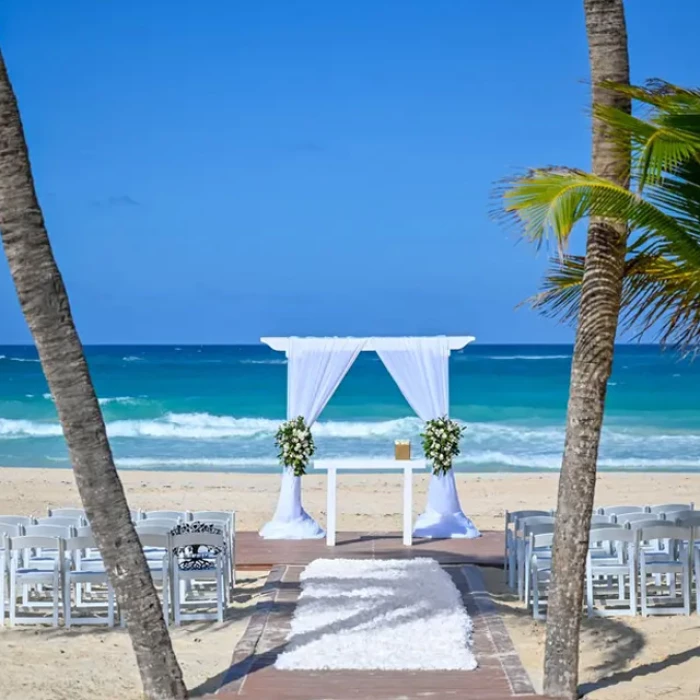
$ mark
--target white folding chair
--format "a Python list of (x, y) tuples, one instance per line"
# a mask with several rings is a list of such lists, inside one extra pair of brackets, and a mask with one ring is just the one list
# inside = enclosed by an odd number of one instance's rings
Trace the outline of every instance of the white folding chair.
[[(227, 545), (223, 532), (219, 534), (203, 532), (187, 532), (172, 535), (170, 542), (172, 554), (171, 562), (173, 587), (173, 604), (175, 625), (179, 626), (182, 621), (197, 620), (216, 620), (223, 622), (225, 599), (227, 562), (224, 553)], [(215, 585), (215, 600), (199, 598), (187, 601), (184, 588), (180, 583), (188, 581), (212, 581)], [(185, 605), (201, 607), (216, 605), (216, 613), (186, 613), (181, 610)], [(197, 553), (189, 555), (185, 552), (197, 547)]]
[(6, 599), (5, 592), (6, 581), (9, 575), (9, 538), (18, 537), (24, 534), (24, 527), (20, 524), (0, 523), (0, 627), (4, 626), (5, 610), (6, 606), (5, 603)]
[[(690, 615), (690, 559), (693, 546), (693, 527), (670, 524), (666, 522), (654, 525), (644, 524), (639, 529), (640, 540), (665, 540), (667, 544), (666, 551), (648, 551), (642, 548), (639, 557), (640, 587), (641, 591), (641, 610), (643, 616), (665, 614), (676, 615)], [(653, 575), (657, 578), (663, 574), (667, 576), (669, 589), (668, 593), (649, 596), (647, 576)], [(679, 574), (681, 578), (681, 605), (672, 605), (679, 602), (676, 593), (676, 578)]]
[[(695, 604), (696, 612), (700, 613), (700, 511), (693, 511), (680, 512), (675, 515), (675, 524), (684, 527), (691, 527), (693, 531), (692, 552), (691, 550), (693, 572), (693, 576), (695, 583)], [(690, 542), (687, 546), (690, 548)]]
[(505, 516), (504, 539), (504, 572), (508, 586), (513, 590), (516, 586), (516, 554), (514, 526), (517, 520), (530, 516), (551, 516), (552, 512), (543, 510), (531, 510), (509, 511), (505, 510)]
[[(613, 525), (609, 528), (599, 527), (591, 531), (590, 538), (598, 543), (609, 545), (597, 551), (588, 549), (586, 569), (586, 589), (587, 611), (589, 617), (598, 616), (636, 615), (636, 566), (638, 550), (639, 536), (637, 531)], [(613, 599), (603, 595), (611, 592), (610, 583), (613, 578), (618, 579), (617, 598)], [(625, 599), (625, 578), (629, 579), (629, 597)], [(602, 607), (596, 606), (596, 591), (603, 603)], [(619, 606), (628, 606), (626, 610)], [(598, 585), (602, 579), (603, 586)]]
[(515, 566), (518, 596), (520, 600), (525, 600), (525, 555), (526, 543), (528, 536), (528, 528), (535, 525), (550, 524), (554, 524), (554, 517), (550, 515), (544, 516), (528, 516), (516, 519), (514, 526), (514, 540), (516, 556)]
[[(82, 566), (82, 552), (97, 549), (92, 536), (84, 536), (71, 538), (65, 541), (65, 552), (72, 556), (64, 574), (64, 616), (65, 624), (68, 628), (73, 624), (83, 624), (88, 625), (105, 623), (110, 627), (114, 626), (115, 595), (104, 566), (97, 566), (95, 560), (91, 561), (90, 566), (86, 568)], [(92, 601), (86, 604), (79, 592), (83, 584), (91, 585), (91, 593), (94, 585), (104, 585), (106, 589), (106, 601)], [(106, 603), (107, 616), (73, 617), (72, 590), (74, 584), (76, 589), (75, 608), (104, 608)]]
[[(170, 534), (162, 530), (151, 531), (146, 527), (137, 526), (136, 531), (145, 554), (153, 582), (161, 585), (162, 604), (164, 618), (167, 624), (170, 619), (170, 546)], [(146, 553), (150, 551), (151, 557)]]
[[(47, 618), (31, 616), (22, 616), (17, 614), (17, 607), (18, 587), (27, 588), (47, 585), (51, 587), (52, 593), (52, 600), (50, 604), (52, 608), (52, 623), (54, 627), (58, 627), (59, 617), (62, 569), (64, 564), (63, 549), (63, 540), (59, 538), (32, 536), (21, 536), (8, 539), (8, 551), (10, 558), (10, 598), (9, 602), (10, 608), (9, 615), (10, 625), (21, 624), (43, 624)], [(60, 554), (54, 559), (52, 568), (37, 568), (32, 565), (31, 558), (28, 563), (25, 558), (25, 552), (30, 552), (37, 549), (46, 550), (55, 550)], [(28, 609), (47, 606), (28, 599), (23, 595), (22, 606)]]
[(220, 523), (225, 523), (227, 529), (225, 533), (228, 543), (228, 558), (230, 566), (229, 582), (231, 588), (235, 588), (236, 582), (235, 564), (236, 558), (235, 511), (195, 511), (190, 514), (191, 520), (196, 521), (215, 524)]
[[(524, 536), (527, 538), (525, 542), (524, 566), (523, 571), (524, 587), (523, 598), (528, 608), (530, 607), (531, 565), (535, 561), (541, 569), (549, 568), (549, 564), (544, 563), (551, 561), (552, 555), (552, 548), (551, 543), (548, 538), (535, 539), (537, 535), (553, 535), (554, 531), (554, 523), (543, 523), (541, 524), (529, 524), (524, 527)], [(544, 542), (546, 544), (538, 544)]]
[(533, 619), (544, 620), (547, 614), (540, 610), (542, 602), (547, 602), (548, 596), (548, 588), (551, 578), (551, 551), (554, 536), (553, 532), (537, 532), (533, 530), (550, 527), (546, 525), (534, 526), (529, 538), (528, 549), (531, 554), (529, 560), (529, 572), (530, 578), (529, 589), (532, 595), (532, 609)]

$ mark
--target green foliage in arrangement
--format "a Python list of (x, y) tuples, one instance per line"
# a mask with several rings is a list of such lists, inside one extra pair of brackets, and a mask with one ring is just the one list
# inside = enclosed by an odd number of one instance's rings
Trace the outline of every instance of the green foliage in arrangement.
[(460, 454), (459, 442), (465, 429), (466, 428), (445, 416), (443, 417), (426, 421), (425, 432), (421, 434), (423, 448), (426, 458), (433, 461), (433, 474), (446, 474), (452, 467), (453, 458)]
[(303, 417), (299, 416), (281, 424), (276, 434), (275, 442), (279, 450), (278, 456), (281, 462), (285, 467), (292, 468), (295, 476), (303, 476), (306, 472), (306, 468), (315, 451), (315, 447), (312, 434)]
[(629, 190), (589, 173), (569, 168), (537, 169), (507, 182), (500, 194), (505, 217), (514, 220), (525, 237), (538, 245), (552, 235), (559, 251), (546, 278), (543, 291), (531, 300), (533, 306), (548, 315), (572, 322), (576, 319), (584, 270), (584, 256), (564, 254), (573, 227), (588, 216), (626, 222), (629, 229), (624, 277), (622, 327), (640, 338), (651, 331), (664, 343), (697, 349), (700, 344), (700, 90), (683, 88), (655, 80), (644, 87), (628, 87), (608, 83), (608, 89), (628, 94), (643, 111), (639, 116), (599, 106), (594, 109), (594, 116), (604, 122), (614, 135), (619, 148), (632, 150), (631, 186)]

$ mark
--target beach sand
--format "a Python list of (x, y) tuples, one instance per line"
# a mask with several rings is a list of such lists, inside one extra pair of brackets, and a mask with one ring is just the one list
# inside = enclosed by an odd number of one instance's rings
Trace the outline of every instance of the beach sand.
[[(0, 632), (0, 656), (4, 672), (0, 673), (0, 697), (4, 700), (27, 700), (35, 698), (62, 698), (80, 700), (97, 697), (130, 699), (138, 697), (139, 681), (127, 637), (122, 630), (107, 631), (96, 629), (5, 629)], [(698, 646), (700, 616), (621, 619), (585, 621), (582, 651), (582, 682), (596, 682), (612, 674), (617, 683), (594, 691), (590, 698), (619, 700), (697, 697), (700, 657)], [(131, 507), (146, 509), (236, 509), (238, 530), (256, 530), (274, 513), (280, 476), (220, 473), (121, 471), (121, 475)], [(503, 529), (503, 510), (555, 507), (557, 474), (457, 474), (462, 507), (481, 529)], [(242, 573), (251, 591), (239, 590), (238, 608), (224, 626), (196, 623), (173, 631), (174, 644), (190, 688), (195, 688), (226, 669), (234, 646), (242, 633), (261, 581), (255, 575)], [(338, 526), (340, 530), (397, 531), (401, 528), (401, 475), (340, 475), (338, 481)], [(81, 505), (70, 470), (1, 468), (0, 473), (0, 514), (44, 514), (48, 506)], [(598, 502), (602, 504), (700, 501), (700, 474), (602, 473), (598, 481)], [(536, 684), (541, 677), (544, 626), (529, 619), (502, 586), (502, 572), (486, 570), (486, 580), (502, 608), (515, 643)], [(325, 476), (311, 474), (303, 478), (303, 501), (307, 510), (325, 524)], [(415, 478), (414, 510), (417, 515), (425, 501), (428, 475)]]
[[(203, 472), (124, 471), (119, 472), (131, 507), (145, 509), (236, 510), (237, 530), (258, 530), (273, 514), (277, 500), (280, 477), (274, 474), (263, 475)], [(528, 508), (554, 508), (556, 503), (557, 473), (512, 474), (471, 474), (457, 473), (457, 484), (463, 509), (481, 529), (502, 529), (504, 511)], [(341, 474), (338, 478), (338, 530), (400, 531), (402, 519), (402, 476), (395, 474)], [(0, 514), (45, 514), (48, 506), (81, 506), (71, 470), (0, 468)], [(700, 501), (700, 474), (674, 473), (601, 473), (598, 478), (597, 500), (600, 504), (651, 503)], [(326, 496), (324, 475), (310, 474), (303, 477), (302, 498), (305, 509), (325, 526)], [(414, 515), (419, 514), (425, 502), (428, 480), (428, 474), (420, 474), (414, 478)]]
[[(94, 700), (99, 697), (108, 700), (138, 700), (142, 697), (140, 678), (127, 632), (120, 628), (107, 629), (103, 627), (73, 627), (69, 630), (38, 626), (0, 629), (0, 699), (5, 700)], [(220, 685), (221, 675), (230, 665), (233, 649), (243, 634), (268, 572), (242, 572), (238, 573), (237, 592), (223, 624), (204, 622), (190, 623), (170, 630), (173, 646), (192, 697), (197, 697), (217, 690)]]
[[(700, 680), (700, 618), (695, 613), (690, 616), (628, 617), (583, 619), (580, 650), (580, 687), (590, 700), (653, 700), (664, 698), (671, 700), (698, 700)], [(486, 584), (503, 618), (517, 651), (536, 689), (541, 693), (545, 640), (545, 623), (534, 620), (503, 582), (503, 572), (499, 570), (482, 568)]]

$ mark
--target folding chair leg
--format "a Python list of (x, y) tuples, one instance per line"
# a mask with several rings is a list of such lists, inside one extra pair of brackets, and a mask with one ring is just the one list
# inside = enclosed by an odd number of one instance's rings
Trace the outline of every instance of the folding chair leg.
[(9, 611), (9, 623), (11, 627), (15, 627), (16, 613), (16, 582), (14, 573), (12, 573), (10, 577), (10, 588)]
[(6, 572), (4, 566), (0, 572), (0, 627), (4, 627), (5, 621), (5, 609), (6, 605), (5, 600), (5, 592)]
[(173, 606), (174, 622), (175, 626), (181, 626), (181, 589), (179, 577), (177, 571), (177, 564), (176, 562), (173, 586)]
[(685, 615), (690, 616), (690, 568), (686, 562), (686, 566), (684, 566), (682, 574), (682, 594), (683, 598), (684, 610)]
[(647, 586), (647, 577), (645, 567), (641, 566), (640, 569), (640, 578), (641, 600), (641, 613), (643, 617), (648, 617)]
[(516, 542), (512, 541), (509, 555), (508, 576), (508, 585), (511, 590), (515, 590), (516, 586), (516, 577), (517, 569), (516, 560), (515, 543)]
[(223, 605), (226, 585), (224, 577), (223, 572), (221, 574), (217, 574), (216, 586), (217, 606), (217, 617), (219, 623), (223, 623), (224, 612), (223, 609)]
[(630, 611), (632, 615), (636, 615), (637, 611), (637, 602), (636, 579), (636, 566), (633, 559), (630, 563), (630, 572), (629, 576), (630, 580)]
[(114, 595), (114, 591), (111, 584), (109, 582), (107, 585), (108, 613), (108, 625), (110, 628), (114, 627), (115, 613)]
[(526, 560), (524, 570), (524, 598), (527, 608), (529, 608), (530, 602), (530, 580), (531, 562)]
[(593, 590), (593, 580), (591, 556), (589, 552), (587, 555), (586, 568), (586, 594), (587, 616), (590, 618), (593, 614), (594, 599)]
[(539, 583), (536, 570), (533, 570), (532, 575), (532, 582), (531, 586), (532, 592), (532, 607), (533, 619), (539, 619)]
[(59, 624), (59, 610), (61, 589), (60, 582), (60, 576), (57, 570), (54, 576), (52, 597), (53, 605), (53, 626), (58, 628)]
[[(69, 575), (66, 574), (64, 584), (64, 626), (69, 629), (71, 626), (72, 617), (71, 602), (71, 584)], [(76, 593), (76, 600), (77, 598), (77, 591)]]
[[(171, 617), (170, 612), (170, 604), (169, 600), (170, 596), (170, 583), (168, 579), (164, 579), (162, 584), (163, 610), (163, 614), (166, 626), (169, 626)], [(173, 590), (173, 604), (175, 607), (176, 612), (179, 604), (178, 601), (178, 593), (174, 585)]]

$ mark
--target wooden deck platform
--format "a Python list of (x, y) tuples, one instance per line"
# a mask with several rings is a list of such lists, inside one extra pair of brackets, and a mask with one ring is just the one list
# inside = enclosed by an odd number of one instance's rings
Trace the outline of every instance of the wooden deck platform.
[(309, 540), (265, 540), (254, 532), (241, 532), (236, 535), (236, 568), (241, 569), (271, 569), (275, 564), (296, 565), (305, 565), (318, 558), (370, 558), (395, 559), (422, 557), (433, 558), (443, 565), (472, 564), (490, 566), (502, 566), (504, 549), (503, 532), (485, 531), (479, 539), (416, 539), (411, 547), (403, 546), (401, 533), (380, 533), (338, 532), (336, 547), (327, 547), (325, 539)]
[(300, 565), (277, 565), (271, 571), (262, 597), (243, 637), (235, 649), (231, 666), (223, 676), (220, 689), (210, 700), (232, 700), (240, 698), (255, 700), (414, 700), (459, 698), (477, 700), (536, 700), (537, 696), (513, 646), (504, 624), (483, 588), (483, 582), (478, 568), (470, 565), (449, 565), (445, 567), (462, 593), (465, 606), (474, 623), (473, 644), (479, 667), (473, 671), (280, 671), (274, 668), (275, 659), (284, 647), (292, 615), (300, 589), (298, 576), (304, 567)]

